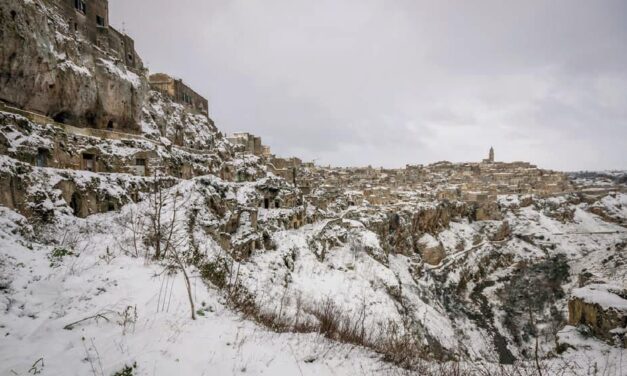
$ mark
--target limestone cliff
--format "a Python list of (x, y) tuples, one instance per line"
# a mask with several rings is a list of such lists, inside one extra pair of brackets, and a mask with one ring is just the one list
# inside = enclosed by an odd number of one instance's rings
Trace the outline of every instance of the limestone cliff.
[(569, 324), (573, 326), (586, 325), (594, 336), (609, 341), (613, 341), (622, 346), (627, 348), (627, 300), (622, 297), (627, 295), (625, 291), (602, 284), (592, 284), (573, 291), (573, 298), (568, 302), (569, 318)]
[(60, 122), (99, 128), (109, 128), (138, 131), (142, 106), (149, 87), (141, 69), (133, 72), (120, 60), (108, 51), (106, 46), (99, 47), (86, 40), (82, 34), (73, 30), (52, 2), (40, 0), (31, 1), (5, 0), (0, 5), (0, 99), (18, 107), (45, 114)]

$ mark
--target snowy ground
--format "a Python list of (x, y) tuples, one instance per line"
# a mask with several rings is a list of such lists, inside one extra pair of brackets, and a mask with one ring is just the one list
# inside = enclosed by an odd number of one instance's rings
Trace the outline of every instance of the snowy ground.
[[(182, 275), (168, 275), (160, 265), (125, 255), (120, 244), (128, 240), (128, 231), (120, 226), (119, 218), (146, 205), (127, 204), (120, 212), (94, 215), (82, 220), (60, 212), (57, 226), (33, 230), (24, 217), (0, 206), (0, 326), (3, 336), (0, 346), (0, 375), (27, 375), (37, 371), (44, 375), (112, 375), (127, 365), (138, 364), (134, 375), (230, 375), (234, 374), (303, 375), (339, 375), (398, 374), (404, 372), (382, 361), (380, 355), (363, 348), (341, 344), (317, 334), (278, 334), (252, 323), (226, 308), (221, 293), (201, 281), (196, 271), (190, 269), (198, 318), (193, 322)], [(576, 207), (573, 221), (563, 223), (548, 216), (539, 205), (508, 211), (506, 218), (515, 234), (543, 238), (534, 245), (515, 238), (505, 242), (490, 242), (487, 236), (498, 227), (498, 222), (455, 222), (432, 239), (441, 243), (448, 255), (441, 264), (415, 275), (412, 257), (390, 254), (383, 263), (376, 256), (382, 252), (376, 236), (356, 220), (345, 220), (342, 227), (328, 227), (329, 220), (275, 233), (276, 251), (255, 251), (250, 259), (241, 264), (241, 279), (264, 310), (294, 317), (299, 300), (313, 306), (330, 298), (345, 314), (354, 315), (365, 309), (367, 327), (373, 332), (384, 322), (401, 320), (399, 296), (418, 324), (446, 348), (464, 348), (475, 358), (490, 359), (494, 351), (489, 332), (467, 317), (450, 315), (440, 300), (436, 280), (457, 284), (463, 274), (476, 272), (486, 256), (511, 255), (514, 260), (535, 260), (559, 253), (568, 255), (572, 276), (587, 271), (609, 283), (624, 287), (627, 281), (624, 265), (605, 261), (610, 255), (625, 257), (613, 248), (627, 239), (624, 228), (592, 214), (582, 204)], [(624, 375), (625, 350), (607, 345), (595, 339), (582, 337), (575, 328), (566, 326), (559, 334), (560, 340), (576, 346), (548, 362), (558, 366), (565, 363), (577, 368), (572, 374), (595, 374), (593, 369), (605, 369), (603, 375)], [(348, 239), (344, 244), (330, 248), (322, 260), (312, 247), (321, 231)], [(183, 181), (176, 188), (186, 197), (180, 215), (204, 196), (195, 181)], [(504, 267), (485, 278), (495, 283), (482, 292), (495, 302), (502, 279), (511, 273), (511, 268)], [(206, 254), (222, 252), (213, 241), (196, 231), (196, 239)], [(570, 291), (577, 287), (575, 278), (566, 284), (567, 294), (561, 304), (564, 315)], [(618, 210), (626, 198), (622, 194), (605, 205)], [(553, 341), (541, 344), (542, 353), (553, 351)], [(65, 255), (45, 242), (73, 252)], [(242, 194), (250, 190), (250, 183), (241, 183)], [(503, 314), (498, 306), (491, 306), (494, 316)], [(509, 350), (518, 357), (518, 349), (509, 344)], [(499, 323), (496, 329), (505, 334)], [(46, 231), (36, 235), (29, 231)], [(96, 315), (100, 316), (70, 325)]]
[[(198, 308), (204, 313), (195, 321), (190, 320), (190, 310), (181, 276), (167, 277), (157, 265), (145, 265), (142, 260), (122, 255), (116, 250), (112, 259), (106, 256), (106, 247), (113, 234), (91, 233), (88, 239), (79, 240), (77, 246), (81, 251), (78, 256), (65, 256), (52, 268), (49, 256), (53, 248), (32, 244), (14, 232), (20, 229), (14, 224), (25, 219), (0, 207), (3, 292), (0, 303), (3, 314), (0, 319), (3, 338), (0, 344), (0, 375), (28, 375), (33, 366), (44, 375), (110, 375), (128, 365), (137, 363), (136, 375), (217, 375), (250, 374), (286, 375), (387, 374), (391, 366), (380, 362), (377, 355), (361, 349), (332, 342), (316, 334), (276, 334), (259, 327), (224, 308), (217, 293), (204, 285), (198, 278), (194, 278), (194, 294)], [(103, 226), (112, 219), (107, 214), (89, 217), (82, 226)], [(108, 319), (93, 319), (77, 324), (70, 330), (63, 329), (67, 325), (99, 313)], [(125, 309), (129, 313), (127, 323), (123, 324)]]

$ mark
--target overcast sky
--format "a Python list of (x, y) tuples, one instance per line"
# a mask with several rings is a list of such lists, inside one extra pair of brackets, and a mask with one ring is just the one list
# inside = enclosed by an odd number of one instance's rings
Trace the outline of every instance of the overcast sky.
[(495, 147), (497, 161), (527, 160), (544, 167), (565, 170), (627, 168), (627, 0), (492, 0), (454, 1), (428, 0), (110, 0), (110, 24), (123, 29), (136, 40), (136, 48), (152, 72), (161, 71), (179, 77), (210, 100), (210, 114), (223, 132), (247, 131), (261, 136), (276, 154), (342, 166), (367, 165), (393, 167), (444, 160), (474, 162), (486, 157), (490, 145)]

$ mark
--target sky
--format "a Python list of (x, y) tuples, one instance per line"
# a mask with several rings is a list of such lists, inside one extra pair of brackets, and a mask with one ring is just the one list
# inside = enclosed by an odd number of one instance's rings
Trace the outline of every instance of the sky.
[(110, 23), (135, 39), (136, 48), (151, 72), (164, 72), (180, 78), (210, 101), (210, 115), (223, 133), (244, 131), (259, 135), (277, 156), (294, 156), (323, 165), (393, 167), (442, 161), (479, 161), (487, 156), (490, 145), (495, 148), (497, 161), (529, 161), (541, 167), (569, 171), (582, 170), (627, 169), (627, 1), (621, 0), (436, 0), (109, 0)]

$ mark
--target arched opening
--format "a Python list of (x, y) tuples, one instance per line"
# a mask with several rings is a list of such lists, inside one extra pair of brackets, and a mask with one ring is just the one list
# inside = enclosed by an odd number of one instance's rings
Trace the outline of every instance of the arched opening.
[(69, 112), (65, 111), (62, 111), (58, 113), (57, 112), (54, 116), (53, 114), (53, 120), (58, 123), (66, 124), (71, 118), (71, 114)]
[(114, 129), (114, 124), (113, 120), (109, 120), (108, 124), (107, 125), (107, 130), (111, 130), (110, 131)]
[(280, 202), (279, 200), (275, 200), (274, 204), (275, 208), (280, 208)]
[(70, 201), (70, 207), (73, 211), (74, 216), (80, 216), (80, 197), (77, 193), (73, 193), (73, 194)]

